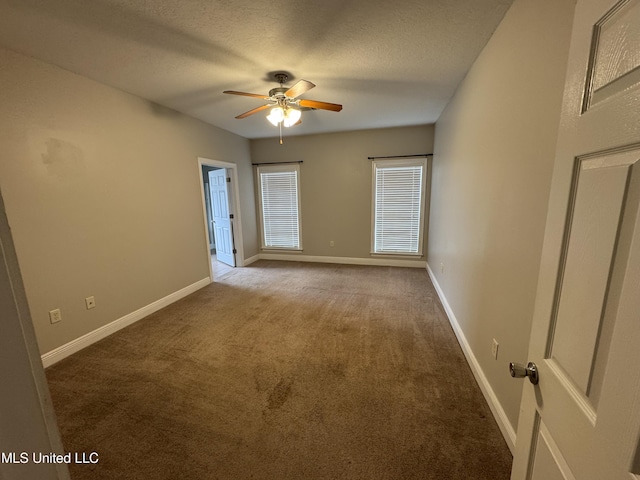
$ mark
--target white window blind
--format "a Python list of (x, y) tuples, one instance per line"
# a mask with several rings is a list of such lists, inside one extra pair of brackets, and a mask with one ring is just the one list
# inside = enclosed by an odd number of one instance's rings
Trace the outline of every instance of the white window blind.
[(299, 201), (299, 165), (282, 165), (260, 166), (258, 170), (263, 240), (263, 248), (301, 249), (300, 234)]
[(386, 254), (405, 254), (422, 255), (422, 239), (426, 161), (422, 159), (373, 161), (374, 180), (373, 217), (374, 222), (372, 238), (373, 248), (373, 253)]

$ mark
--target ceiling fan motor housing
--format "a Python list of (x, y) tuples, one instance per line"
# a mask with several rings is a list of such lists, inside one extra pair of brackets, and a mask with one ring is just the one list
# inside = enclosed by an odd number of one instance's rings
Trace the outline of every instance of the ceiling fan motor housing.
[(272, 97), (277, 97), (281, 96), (284, 97), (285, 93), (288, 89), (287, 87), (278, 87), (271, 89), (269, 92), (269, 96)]
[(284, 73), (279, 73), (275, 74), (276, 81), (282, 85), (287, 82), (288, 79), (288, 75)]

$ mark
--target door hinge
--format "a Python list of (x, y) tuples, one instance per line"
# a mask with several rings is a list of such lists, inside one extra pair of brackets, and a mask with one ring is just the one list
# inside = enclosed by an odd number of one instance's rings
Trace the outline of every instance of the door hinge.
[(229, 184), (231, 182), (231, 178), (229, 177), (227, 177), (226, 180)]
[(237, 252), (238, 251), (234, 248), (232, 251), (233, 254), (236, 254)]
[(229, 217), (230, 219), (234, 219), (234, 215), (232, 214), (230, 214)]

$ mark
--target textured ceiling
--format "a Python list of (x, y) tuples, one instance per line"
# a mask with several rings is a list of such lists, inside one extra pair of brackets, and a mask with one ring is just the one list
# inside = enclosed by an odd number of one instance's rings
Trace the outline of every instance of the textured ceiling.
[(174, 109), (248, 138), (277, 136), (277, 129), (268, 123), (263, 112), (239, 121), (233, 117), (264, 103), (259, 99), (221, 94), (227, 89), (264, 94), (277, 85), (270, 72), (288, 71), (293, 78), (287, 85), (303, 78), (318, 85), (301, 98), (344, 104), (343, 112), (311, 111), (303, 113), (303, 123), (286, 131), (290, 135), (422, 124), (435, 122), (458, 85), (510, 6), (513, 0), (400, 0), (396, 2), (369, 0), (1, 0), (0, 5), (0, 45), (43, 60)]

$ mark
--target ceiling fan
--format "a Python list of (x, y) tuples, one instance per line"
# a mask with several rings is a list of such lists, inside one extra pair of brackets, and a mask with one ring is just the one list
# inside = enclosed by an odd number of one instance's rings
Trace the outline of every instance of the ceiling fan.
[(274, 126), (284, 127), (290, 127), (301, 123), (301, 110), (314, 110), (318, 109), (338, 112), (342, 110), (342, 105), (320, 101), (303, 99), (297, 98), (316, 86), (315, 84), (303, 79), (300, 80), (291, 87), (284, 87), (284, 83), (288, 80), (288, 75), (284, 73), (275, 73), (275, 79), (281, 86), (270, 90), (268, 95), (255, 94), (230, 90), (227, 90), (222, 93), (258, 98), (269, 101), (268, 103), (248, 111), (237, 116), (235, 118), (242, 119), (259, 112), (269, 109), (271, 110), (267, 118)]

